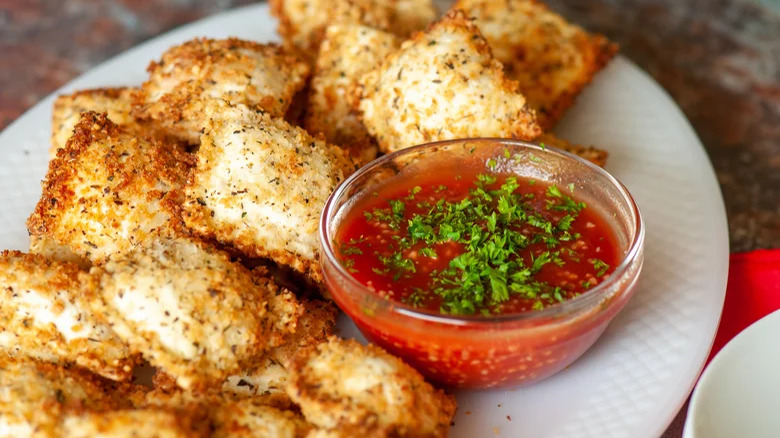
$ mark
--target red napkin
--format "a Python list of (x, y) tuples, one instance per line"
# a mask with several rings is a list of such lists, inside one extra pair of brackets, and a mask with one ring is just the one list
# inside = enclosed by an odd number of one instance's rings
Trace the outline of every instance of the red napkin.
[(731, 254), (727, 289), (724, 306), (720, 323), (708, 361), (709, 362), (726, 343), (754, 322), (780, 308), (780, 249), (773, 250), (761, 250), (745, 253)]

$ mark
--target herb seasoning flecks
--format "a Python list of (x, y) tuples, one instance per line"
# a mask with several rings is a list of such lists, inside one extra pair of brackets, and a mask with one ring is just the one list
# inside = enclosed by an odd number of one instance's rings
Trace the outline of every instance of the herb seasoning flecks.
[(612, 272), (619, 260), (612, 232), (600, 215), (577, 200), (574, 185), (563, 187), (502, 174), (470, 174), (461, 172), (456, 175), (428, 175), (390, 187), (359, 203), (348, 214), (337, 237), (338, 251), (342, 263), (356, 279), (383, 297), (417, 307), (452, 315), (494, 315), (539, 310), (579, 295), (596, 285)]

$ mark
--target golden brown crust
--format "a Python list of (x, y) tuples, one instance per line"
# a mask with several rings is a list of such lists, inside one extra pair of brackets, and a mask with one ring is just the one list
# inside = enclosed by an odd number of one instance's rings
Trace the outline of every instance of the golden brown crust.
[(319, 344), (325, 341), (334, 334), (338, 312), (337, 308), (329, 302), (318, 300), (302, 300), (303, 312), (298, 321), (296, 330), (286, 338), (284, 343), (277, 347), (268, 351), (267, 355), (276, 362), (287, 368), (291, 367), (295, 356), (299, 351)]
[(29, 253), (40, 255), (50, 260), (68, 263), (72, 263), (78, 265), (82, 270), (87, 270), (93, 265), (90, 261), (78, 255), (71, 250), (69, 246), (63, 244), (45, 235), (29, 235), (30, 242), (29, 249)]
[(294, 405), (284, 389), (287, 383), (289, 372), (283, 365), (267, 356), (253, 361), (252, 365), (241, 372), (227, 378), (220, 389), (223, 397), (237, 400), (248, 398), (260, 403), (282, 409), (292, 409)]
[(249, 257), (266, 257), (304, 273), (318, 283), (322, 280), (319, 266), (317, 233), (320, 213), (329, 195), (343, 179), (356, 169), (344, 150), (312, 137), (304, 130), (290, 125), (281, 119), (273, 118), (240, 105), (232, 107), (221, 105), (211, 110), (212, 117), (207, 123), (197, 155), (198, 164), (190, 176), (186, 189), (186, 200), (183, 205), (183, 218), (187, 226), (200, 236), (234, 247)]
[(287, 45), (298, 48), (311, 62), (315, 59), (320, 44), (324, 36), (326, 27), (333, 24), (355, 24), (368, 26), (390, 32), (400, 37), (406, 38), (414, 31), (420, 30), (436, 18), (437, 12), (431, 0), (393, 0), (378, 2), (371, 0), (270, 0), (271, 13), (279, 19), (278, 31)]
[(589, 146), (574, 144), (551, 133), (545, 133), (534, 141), (537, 143), (551, 146), (579, 156), (601, 167), (605, 166), (609, 155), (607, 151), (599, 149), (593, 146)]
[(251, 367), (234, 376), (230, 376), (223, 384), (221, 391), (226, 394), (230, 394), (237, 398), (244, 398), (248, 397), (266, 404), (285, 409), (292, 408), (292, 403), (285, 391), (289, 376), (289, 370), (296, 354), (300, 351), (323, 342), (334, 333), (337, 311), (335, 307), (328, 302), (303, 300), (301, 303), (303, 308), (303, 313), (299, 318), (294, 332), (285, 337), (284, 342), (280, 345), (267, 351), (263, 358), (253, 361)]
[(365, 25), (332, 25), (327, 28), (319, 53), (314, 73), (311, 82), (308, 103), (304, 120), (304, 127), (313, 134), (322, 134), (328, 142), (344, 147), (357, 162), (364, 164), (374, 159), (378, 153), (376, 143), (366, 130), (358, 115), (354, 111), (350, 94), (361, 76), (379, 65), (393, 51), (399, 47), (401, 41), (393, 34), (366, 26)]
[(54, 101), (52, 116), (52, 130), (50, 154), (50, 158), (55, 158), (58, 150), (65, 147), (67, 141), (73, 133), (74, 126), (80, 121), (80, 113), (92, 111), (99, 113), (107, 113), (109, 119), (129, 133), (141, 138), (148, 138), (159, 137), (162, 141), (166, 137), (157, 131), (153, 125), (141, 123), (132, 116), (132, 104), (139, 89), (123, 87), (116, 88), (101, 88), (80, 90), (68, 95), (61, 95)]
[(101, 268), (93, 268), (92, 273), (99, 277), (99, 286), (89, 293), (89, 298), (98, 312), (110, 322), (115, 331), (150, 362), (175, 378), (178, 385), (188, 389), (201, 389), (220, 384), (230, 375), (241, 371), (267, 349), (279, 345), (288, 334), (294, 331), (302, 309), (293, 295), (259, 279), (240, 265), (230, 261), (227, 255), (194, 239), (157, 237), (137, 247), (133, 251), (114, 257)]
[(3, 251), (0, 255), (0, 346), (0, 352), (15, 357), (26, 357), (63, 364), (76, 364), (108, 378), (116, 380), (129, 380), (134, 366), (138, 363), (139, 358), (113, 331), (110, 326), (93, 313), (83, 291), (90, 287), (91, 278), (76, 265), (51, 261), (42, 256), (26, 254), (16, 251)]
[(517, 83), (505, 77), (500, 63), (493, 59), (490, 48), (475, 25), (461, 11), (452, 11), (441, 20), (402, 44), (401, 49), (390, 55), (380, 67), (363, 76), (357, 91), (360, 96), (359, 107), (365, 127), (377, 140), (381, 149), (389, 152), (432, 141), (473, 137), (513, 137), (529, 141), (541, 134), (533, 112), (527, 107), (525, 99), (518, 91)]
[(551, 128), (569, 107), (580, 92), (617, 52), (617, 46), (601, 35), (589, 33), (551, 11), (541, 2), (534, 0), (458, 0), (452, 9), (462, 9), (473, 18), (490, 44), (497, 59), (506, 65), (507, 75), (518, 82), (531, 107), (537, 110), (539, 122), (544, 130)]
[(52, 112), (52, 129), (50, 155), (51, 159), (55, 157), (58, 149), (65, 147), (67, 141), (73, 133), (73, 129), (80, 119), (80, 113), (90, 111), (107, 112), (112, 120), (121, 125), (126, 125), (133, 120), (130, 114), (132, 100), (130, 96), (132, 92), (130, 88), (100, 88), (88, 90), (81, 90), (71, 94), (58, 96), (53, 105)]
[(48, 363), (33, 361), (16, 361), (0, 357), (0, 421), (0, 429), (7, 431), (7, 436), (22, 437), (26, 436), (46, 438), (56, 438), (60, 436), (60, 423), (66, 415), (78, 415), (85, 412), (103, 412), (128, 406), (123, 394), (95, 375), (75, 368), (68, 368)]
[(153, 123), (169, 134), (191, 144), (198, 144), (200, 133), (208, 117), (204, 112), (209, 100), (220, 99), (232, 104), (243, 104), (255, 109), (261, 109), (277, 117), (283, 116), (290, 105), (293, 97), (304, 86), (309, 70), (308, 66), (294, 55), (274, 44), (263, 44), (232, 38), (221, 40), (203, 38), (192, 40), (171, 48), (165, 52), (159, 62), (152, 62), (148, 68), (150, 78), (143, 85), (134, 102), (134, 114), (139, 118)]
[(68, 415), (63, 419), (61, 436), (71, 438), (205, 438), (212, 436), (209, 423), (203, 412), (166, 407), (148, 407), (142, 408), (124, 409), (100, 413), (88, 412), (77, 415)]
[(169, 144), (144, 140), (127, 133), (107, 118), (106, 114), (83, 113), (64, 149), (59, 150), (56, 158), (51, 161), (43, 185), (42, 196), (27, 222), (28, 232), (34, 236), (44, 236), (61, 245), (67, 246), (75, 255), (96, 263), (102, 263), (113, 254), (127, 251), (145, 239), (154, 231), (174, 229), (175, 215), (165, 209), (163, 201), (172, 189), (183, 184), (191, 157)]
[(353, 340), (344, 340), (333, 337), (328, 342), (322, 343), (301, 352), (292, 365), (288, 392), (293, 400), (300, 405), (302, 412), (307, 420), (318, 427), (329, 430), (339, 430), (345, 428), (359, 428), (376, 437), (446, 437), (456, 406), (454, 398), (428, 384), (418, 372), (387, 352), (373, 345), (364, 346)]
[(286, 438), (304, 438), (311, 428), (302, 418), (299, 413), (288, 410), (283, 410), (261, 403), (254, 399), (246, 398), (240, 400), (226, 401), (218, 405), (212, 414), (213, 433), (210, 438), (246, 438), (263, 437)]

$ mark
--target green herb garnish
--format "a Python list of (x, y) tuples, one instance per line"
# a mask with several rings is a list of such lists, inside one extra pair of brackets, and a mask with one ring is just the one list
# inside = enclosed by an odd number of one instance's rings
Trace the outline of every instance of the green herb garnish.
[[(464, 251), (450, 261), (447, 267), (431, 274), (432, 284), (430, 292), (440, 298), (440, 312), (448, 314), (466, 315), (499, 311), (501, 305), (515, 295), (532, 301), (535, 310), (567, 299), (567, 290), (534, 280), (534, 276), (550, 263), (562, 267), (565, 263), (563, 255), (571, 259), (576, 252), (561, 245), (579, 237), (570, 233), (572, 225), (585, 205), (567, 196), (555, 185), (549, 186), (545, 192), (544, 204), (550, 213), (540, 213), (530, 204), (534, 197), (517, 191), (520, 185), (516, 178), (508, 177), (497, 188), (495, 175), (479, 174), (467, 198), (455, 201), (439, 200), (433, 203), (428, 202), (414, 204), (423, 211), (407, 215), (407, 205), (401, 199), (389, 200), (386, 208), (377, 208), (365, 213), (366, 220), (386, 223), (391, 229), (407, 231), (392, 236), (393, 242), (384, 253), (375, 253), (385, 269), (373, 268), (378, 275), (391, 275), (394, 280), (411, 276), (417, 272), (415, 262), (409, 256), (411, 249), (425, 245), (416, 252), (422, 257), (437, 257), (437, 245), (453, 242), (463, 245)], [(544, 243), (547, 249), (525, 259), (519, 255), (531, 244)], [(406, 296), (405, 303), (419, 306), (424, 300), (423, 291)], [(416, 185), (404, 200), (411, 201), (422, 189)], [(593, 267), (602, 275), (609, 267), (602, 261)], [(487, 165), (493, 167), (498, 163), (491, 159)], [(446, 186), (438, 186), (436, 192), (446, 190)], [(551, 221), (550, 216), (559, 218)], [(528, 234), (529, 227), (534, 231)]]
[(599, 259), (593, 259), (589, 261), (593, 264), (594, 269), (597, 271), (596, 274), (597, 277), (603, 276), (608, 270), (609, 269), (609, 265), (603, 261)]

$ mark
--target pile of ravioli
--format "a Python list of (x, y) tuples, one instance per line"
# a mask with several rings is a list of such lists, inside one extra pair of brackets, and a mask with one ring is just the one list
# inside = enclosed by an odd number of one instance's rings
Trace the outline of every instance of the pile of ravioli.
[[(379, 348), (334, 336), (336, 312), (322, 286), (317, 237), (318, 220), (327, 197), (344, 178), (378, 155), (429, 141), (469, 137), (518, 138), (560, 146), (603, 166), (607, 152), (561, 140), (548, 132), (587, 84), (615, 53), (616, 47), (601, 36), (590, 34), (532, 0), (460, 0), (440, 19), (431, 1), (395, 0), (271, 0), (283, 43), (278, 45), (231, 39), (196, 39), (171, 48), (148, 66), (148, 80), (139, 87), (85, 90), (59, 97), (54, 106), (51, 158), (41, 198), (28, 220), (30, 252), (6, 251), (0, 255), (0, 437), (445, 437), (457, 407), (452, 396), (432, 386), (414, 369)], [(139, 382), (139, 370), (154, 373), (151, 382)]]

